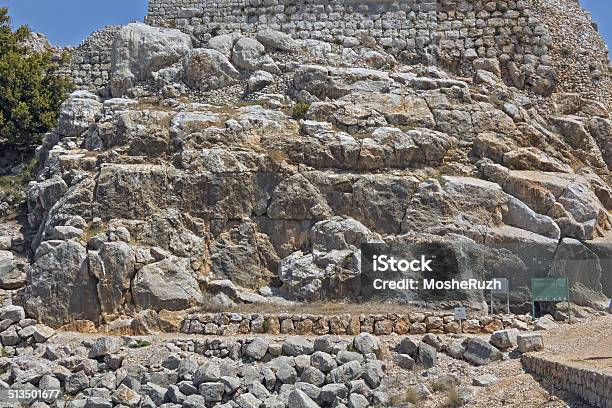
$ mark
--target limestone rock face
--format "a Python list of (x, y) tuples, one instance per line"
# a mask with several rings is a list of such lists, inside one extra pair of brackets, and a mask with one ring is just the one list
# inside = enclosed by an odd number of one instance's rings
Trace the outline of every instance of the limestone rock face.
[(36, 252), (36, 259), (28, 276), (28, 282), (25, 295), (25, 309), (29, 315), (50, 325), (59, 326), (65, 323), (76, 320), (86, 320), (97, 321), (100, 316), (101, 307), (96, 288), (96, 278), (90, 274), (86, 261), (87, 252), (84, 246), (78, 242), (73, 240), (66, 241), (46, 241), (40, 245)]
[(132, 290), (135, 304), (142, 309), (148, 309), (159, 310), (163, 309), (170, 310), (182, 310), (197, 305), (202, 302), (202, 295), (197, 280), (192, 276), (187, 267), (171, 259), (165, 259), (161, 261), (147, 265), (138, 271), (134, 279)]
[[(612, 188), (610, 176), (610, 117), (605, 92), (586, 95), (564, 93), (568, 75), (554, 76), (557, 67), (546, 53), (550, 39), (539, 25), (537, 37), (547, 46), (517, 47), (527, 53), (517, 60), (498, 58), (486, 44), (456, 53), (451, 37), (420, 52), (420, 41), (347, 35), (338, 44), (323, 34), (316, 38), (279, 32), (262, 16), (254, 33), (197, 27), (202, 11), (186, 7), (175, 30), (132, 23), (113, 32), (110, 80), (98, 93), (77, 91), (63, 104), (57, 128), (47, 134), (37, 153), (39, 165), (27, 193), (27, 216), (33, 261), (25, 261), (16, 253), (0, 262), (0, 287), (20, 288), (27, 273), (23, 299), (27, 311), (44, 323), (58, 325), (80, 319), (96, 321), (210, 305), (227, 308), (245, 304), (337, 299), (353, 300), (365, 295), (361, 244), (412, 245), (410, 256), (434, 247), (449, 264), (436, 266), (452, 279), (508, 277), (512, 306), (527, 313), (531, 277), (569, 276), (574, 301), (599, 308), (612, 285), (608, 276), (612, 227)], [(482, 307), (485, 290), (457, 290), (450, 296), (444, 291), (433, 291), (433, 299)], [(454, 323), (433, 321), (406, 325), (400, 331), (422, 332), (428, 326), (456, 331)], [(390, 291), (387, 295), (404, 300), (428, 301), (427, 296)], [(389, 333), (389, 323), (372, 323), (372, 332)], [(485, 2), (486, 16), (501, 12), (493, 2)], [(421, 279), (432, 276), (408, 271), (403, 277)], [(216, 324), (206, 322), (202, 330), (217, 334)], [(86, 302), (74, 303), (74, 294), (85, 293)], [(268, 322), (272, 330), (283, 331), (283, 323)], [(304, 323), (297, 331), (320, 330)], [(264, 322), (256, 319), (255, 331), (263, 331)], [(510, 20), (524, 5), (519, 10), (503, 10)], [(316, 371), (306, 376), (316, 381)]]

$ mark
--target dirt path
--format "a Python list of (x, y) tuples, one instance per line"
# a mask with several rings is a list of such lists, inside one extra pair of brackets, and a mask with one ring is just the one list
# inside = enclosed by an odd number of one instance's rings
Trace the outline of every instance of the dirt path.
[(612, 374), (612, 314), (580, 323), (563, 325), (549, 332), (544, 332), (544, 336), (546, 348), (542, 355), (551, 360), (578, 367), (582, 366), (599, 370)]

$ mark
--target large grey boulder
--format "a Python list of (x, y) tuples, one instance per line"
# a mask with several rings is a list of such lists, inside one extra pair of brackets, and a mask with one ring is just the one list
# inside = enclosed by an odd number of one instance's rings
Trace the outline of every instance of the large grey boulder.
[(170, 29), (150, 26), (142, 23), (130, 23), (122, 28), (114, 37), (111, 56), (111, 68), (112, 72), (111, 85), (111, 92), (114, 97), (122, 96), (123, 92), (137, 82), (149, 79), (152, 73), (175, 63), (181, 59), (192, 47), (191, 37), (177, 29)]
[(238, 40), (233, 47), (232, 56), (232, 61), (234, 65), (240, 69), (251, 71), (255, 71), (261, 69), (270, 72), (278, 72), (278, 68), (270, 56), (265, 55), (265, 47), (255, 39), (247, 37), (243, 37)]
[(264, 45), (265, 48), (269, 50), (292, 51), (296, 51), (297, 43), (291, 36), (282, 32), (270, 29), (265, 29), (257, 32), (256, 37), (257, 41)]
[(135, 304), (143, 309), (165, 310), (181, 310), (202, 303), (202, 294), (197, 281), (183, 263), (176, 260), (168, 258), (158, 262), (147, 265), (140, 269), (136, 274), (132, 284), (132, 291)]
[(417, 362), (426, 369), (434, 367), (437, 363), (437, 352), (435, 348), (423, 342), (419, 343), (417, 355)]
[(249, 78), (247, 82), (247, 91), (250, 93), (259, 91), (265, 88), (265, 87), (274, 83), (274, 78), (271, 73), (264, 71), (260, 70), (254, 72)]
[(510, 329), (495, 331), (495, 332), (491, 334), (490, 343), (499, 349), (507, 349), (513, 347), (517, 345), (517, 338), (520, 332), (515, 328)]
[(183, 60), (183, 81), (190, 87), (202, 91), (208, 91), (218, 89), (236, 83), (240, 76), (239, 72), (235, 68), (221, 52), (211, 49), (196, 49), (189, 52)]
[(525, 353), (529, 352), (540, 351), (544, 349), (543, 337), (541, 333), (531, 332), (533, 333), (528, 333), (520, 334), (517, 338), (518, 351), (521, 353)]
[(28, 274), (28, 284), (24, 292), (24, 306), (28, 315), (49, 326), (56, 327), (78, 319), (98, 321), (101, 309), (96, 286), (96, 280), (89, 272), (86, 261), (87, 251), (81, 243), (73, 240), (67, 241), (46, 241), (41, 244), (36, 252), (36, 259)]
[(240, 33), (230, 33), (216, 36), (210, 39), (207, 44), (207, 48), (213, 49), (220, 52), (227, 58), (231, 58), (233, 48), (235, 44), (239, 39), (243, 37)]
[(61, 105), (57, 128), (57, 132), (62, 136), (71, 137), (79, 136), (89, 128), (102, 114), (102, 104), (99, 97), (87, 91), (81, 90), (72, 93)]

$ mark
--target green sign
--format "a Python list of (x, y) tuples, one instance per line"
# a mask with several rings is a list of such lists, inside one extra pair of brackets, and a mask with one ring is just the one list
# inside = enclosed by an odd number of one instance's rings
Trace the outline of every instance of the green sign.
[(532, 301), (569, 301), (568, 279), (564, 277), (565, 278), (533, 278), (531, 281)]
[(568, 301), (568, 314), (571, 319), (570, 299), (569, 292), (569, 282), (567, 277), (561, 277), (559, 278), (532, 278), (531, 281), (532, 306), (533, 316), (535, 319), (535, 302), (542, 301)]

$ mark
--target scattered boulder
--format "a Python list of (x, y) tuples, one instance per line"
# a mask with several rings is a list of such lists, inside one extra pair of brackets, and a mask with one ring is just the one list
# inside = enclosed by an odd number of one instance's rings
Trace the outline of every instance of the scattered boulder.
[(466, 351), (464, 352), (463, 356), (465, 360), (479, 366), (490, 364), (492, 362), (497, 361), (502, 359), (502, 353), (492, 345), (484, 340), (476, 338), (472, 338), (467, 343)]
[(257, 92), (274, 83), (274, 77), (268, 72), (259, 70), (254, 72), (249, 78), (247, 82), (247, 92), (250, 93)]
[(493, 374), (483, 374), (473, 379), (473, 384), (471, 385), (482, 387), (487, 387), (494, 384), (498, 382), (500, 380)]
[(253, 38), (246, 37), (242, 37), (234, 45), (232, 53), (232, 61), (234, 65), (240, 69), (251, 71), (256, 71), (261, 69), (270, 72), (270, 71), (274, 72), (278, 70), (272, 58), (265, 54), (265, 47), (260, 42)]
[(435, 348), (425, 343), (421, 342), (419, 345), (417, 357), (417, 362), (426, 369), (434, 367), (437, 363), (437, 353)]
[(276, 50), (289, 52), (291, 51), (295, 51), (298, 44), (292, 37), (282, 32), (270, 29), (265, 29), (257, 32), (256, 37), (257, 41), (264, 45), (267, 50)]
[(525, 353), (535, 351), (540, 351), (544, 349), (543, 337), (541, 333), (523, 333), (518, 335), (517, 339), (518, 351), (521, 353)]
[(520, 332), (515, 328), (509, 329), (496, 331), (492, 333), (489, 341), (491, 344), (499, 349), (506, 349), (514, 347), (517, 345), (517, 338)]

